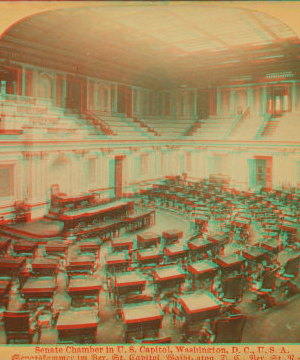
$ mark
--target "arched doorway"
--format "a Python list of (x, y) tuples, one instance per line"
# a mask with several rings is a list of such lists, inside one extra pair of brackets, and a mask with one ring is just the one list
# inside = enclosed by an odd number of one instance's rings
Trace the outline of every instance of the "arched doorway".
[(42, 74), (35, 77), (34, 76), (32, 87), (34, 90), (34, 96), (40, 98), (47, 99), (51, 99), (52, 93), (52, 81), (50, 76), (45, 74)]
[(246, 91), (242, 90), (238, 91), (236, 91), (234, 95), (234, 112), (236, 115), (245, 111), (247, 107), (247, 95)]
[(66, 193), (66, 194), (70, 193), (70, 186), (71, 182), (70, 171), (70, 161), (68, 157), (69, 156), (61, 155), (55, 159), (49, 167), (49, 172), (48, 170), (49, 177), (48, 190), (53, 184), (58, 184), (59, 188), (60, 193)]

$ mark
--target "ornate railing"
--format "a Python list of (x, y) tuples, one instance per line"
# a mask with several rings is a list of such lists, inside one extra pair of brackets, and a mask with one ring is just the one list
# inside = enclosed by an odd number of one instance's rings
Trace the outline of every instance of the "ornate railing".
[(87, 121), (92, 125), (96, 127), (97, 129), (102, 131), (104, 134), (109, 135), (115, 135), (115, 134), (107, 122), (100, 118), (100, 117), (90, 110), (86, 110), (84, 113), (85, 116)]

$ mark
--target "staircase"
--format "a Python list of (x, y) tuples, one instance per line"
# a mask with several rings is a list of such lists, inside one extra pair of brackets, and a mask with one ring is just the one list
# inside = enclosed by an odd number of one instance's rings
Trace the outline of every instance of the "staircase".
[(265, 118), (264, 116), (263, 121), (256, 134), (254, 137), (255, 140), (261, 140), (262, 136), (262, 135), (267, 127), (268, 127), (268, 125), (271, 121), (271, 114), (265, 114)]
[(239, 129), (244, 121), (250, 117), (250, 107), (248, 107), (245, 111), (244, 113), (238, 114), (235, 120), (230, 127), (224, 137), (224, 139), (227, 139)]
[(119, 115), (107, 116), (101, 115), (101, 119), (108, 125), (113, 133), (113, 135), (123, 140), (145, 140), (145, 138), (149, 139), (149, 137), (147, 129), (142, 127), (131, 118), (127, 118), (123, 115)]
[(183, 136), (190, 127), (193, 120), (186, 118), (163, 119), (161, 118), (153, 118), (147, 119), (142, 120), (147, 126), (152, 128), (159, 137), (166, 139), (177, 139)]
[(276, 130), (278, 126), (279, 121), (273, 118), (269, 121), (268, 121), (266, 125), (261, 134), (261, 137), (268, 137), (275, 133)]
[(133, 121), (139, 124), (141, 128), (146, 128), (149, 134), (150, 133), (151, 133), (156, 136), (159, 136), (159, 134), (151, 127), (147, 124), (141, 120), (135, 117), (133, 117)]
[(225, 136), (228, 131), (235, 120), (235, 119), (230, 117), (222, 118), (216, 116), (212, 116), (208, 119), (205, 119), (201, 120), (201, 124), (192, 135), (194, 140), (219, 140), (224, 139)]
[(200, 119), (198, 118), (195, 122), (191, 124), (191, 126), (187, 128), (183, 135), (184, 136), (192, 136), (198, 129), (199, 128), (200, 128), (202, 123)]
[(108, 123), (105, 122), (99, 115), (92, 111), (88, 110), (86, 110), (83, 115), (88, 123), (93, 126), (98, 130), (98, 132), (102, 133), (108, 136), (113, 135), (115, 135)]
[(293, 112), (295, 113), (287, 113), (281, 117), (277, 117), (275, 121), (272, 121), (273, 124), (267, 124), (267, 127), (262, 135), (264, 140), (276, 141), (277, 142), (283, 141), (288, 142), (300, 142), (300, 113)]

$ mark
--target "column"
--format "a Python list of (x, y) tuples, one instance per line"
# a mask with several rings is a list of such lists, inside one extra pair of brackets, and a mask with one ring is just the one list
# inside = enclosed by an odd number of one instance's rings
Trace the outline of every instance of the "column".
[(22, 86), (21, 95), (24, 96), (26, 95), (26, 70), (23, 64), (22, 66)]
[(183, 115), (186, 116), (188, 115), (189, 109), (189, 98), (187, 93), (185, 92), (183, 96)]
[(177, 116), (177, 103), (176, 99), (177, 101), (176, 93), (172, 92), (170, 92), (170, 115), (174, 117), (175, 119)]
[(218, 116), (222, 116), (223, 114), (222, 97), (223, 94), (222, 89), (217, 89), (217, 114)]
[(247, 107), (250, 107), (250, 113), (251, 115), (253, 111), (254, 113), (254, 90), (253, 88), (249, 88), (248, 90), (247, 88)]
[(61, 89), (61, 107), (64, 108), (66, 107), (66, 86), (67, 88), (66, 83), (66, 75), (64, 74), (62, 78)]
[(117, 112), (118, 112), (118, 102), (117, 104), (118, 100), (118, 84), (115, 84), (114, 90), (115, 89), (114, 104), (114, 111)]
[(99, 110), (99, 104), (98, 100), (99, 98), (98, 94), (99, 92), (99, 88), (98, 84), (94, 84), (93, 91), (93, 110)]
[(57, 88), (57, 77), (55, 73), (52, 77), (52, 104), (55, 105), (56, 105)]
[(91, 109), (90, 108), (89, 104), (90, 106), (90, 80), (91, 79), (87, 78), (87, 93), (86, 98), (87, 110)]
[(197, 90), (194, 90), (194, 114), (196, 117), (197, 111)]
[(17, 85), (16, 94), (18, 95), (22, 95), (22, 69), (17, 69)]
[(106, 109), (105, 98), (106, 87), (104, 86), (102, 86), (100, 87), (101, 91), (100, 93), (101, 97), (101, 110), (102, 114)]
[(109, 117), (111, 114), (112, 109), (111, 102), (111, 88), (110, 84), (107, 88), (108, 92), (107, 97), (107, 110)]
[(136, 91), (137, 91), (136, 106), (136, 111), (138, 116), (140, 116), (140, 89), (137, 88)]
[(235, 117), (234, 101), (234, 97), (235, 93), (234, 89), (231, 89), (230, 92), (230, 111), (231, 117)]

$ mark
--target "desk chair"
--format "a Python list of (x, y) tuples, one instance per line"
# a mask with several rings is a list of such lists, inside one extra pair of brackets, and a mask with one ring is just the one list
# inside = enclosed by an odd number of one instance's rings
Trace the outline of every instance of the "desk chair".
[(32, 317), (30, 311), (6, 311), (4, 314), (4, 325), (6, 336), (6, 343), (9, 344), (12, 342), (19, 343), (32, 343), (33, 338), (36, 332), (38, 336), (37, 343), (39, 343), (40, 335), (40, 327), (38, 321), (38, 317), (44, 309), (39, 309)]
[(209, 334), (210, 336), (208, 343), (239, 343), (241, 342), (244, 325), (245, 325), (246, 317), (240, 313), (236, 311), (223, 318), (217, 319), (213, 327), (213, 332)]
[(222, 280), (221, 288), (219, 292), (218, 297), (223, 303), (224, 307), (231, 307), (242, 301), (243, 297), (244, 288), (245, 280), (244, 275), (237, 275), (239, 276), (229, 277)]
[(71, 276), (78, 275), (92, 275), (95, 269), (95, 261), (92, 260), (92, 258), (90, 259), (86, 259), (81, 262), (77, 262), (76, 259), (72, 260), (69, 261), (66, 267), (66, 270), (68, 277), (69, 280)]
[(259, 304), (260, 308), (260, 310), (264, 310), (268, 308), (273, 306), (275, 304), (275, 300), (274, 299), (271, 295), (274, 291), (276, 288), (276, 280), (277, 268), (273, 269), (268, 268), (268, 269), (263, 270), (263, 273), (260, 280), (251, 284), (249, 290), (256, 293), (257, 297), (251, 301)]
[[(81, 309), (88, 308), (97, 311), (99, 308), (99, 295), (100, 289), (91, 287), (90, 289), (85, 289), (81, 291), (77, 290), (70, 290), (68, 287), (67, 291), (71, 298), (71, 307), (72, 309), (76, 309), (81, 308)], [(81, 276), (73, 276), (69, 279), (71, 280), (82, 279), (87, 285), (89, 281), (89, 277)]]
[[(125, 343), (130, 343), (132, 338), (139, 339), (157, 339), (159, 336), (159, 329), (161, 328), (162, 320), (161, 318), (157, 319), (153, 319), (146, 321), (142, 321), (130, 323), (128, 323), (125, 327), (123, 322), (123, 331), (124, 337), (123, 339)], [(129, 306), (131, 305), (126, 305)]]
[(281, 282), (280, 287), (282, 290), (282, 296), (290, 296), (296, 293), (297, 293), (298, 289), (296, 285), (292, 283), (292, 279), (293, 280), (297, 277), (299, 272), (300, 256), (296, 257), (288, 260), (283, 266), (280, 272), (278, 277), (282, 280), (282, 284)]

